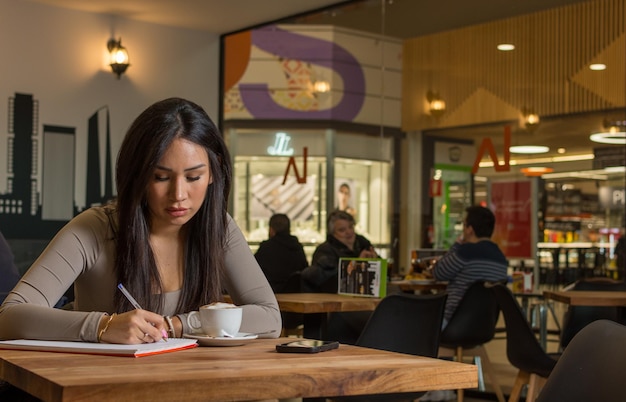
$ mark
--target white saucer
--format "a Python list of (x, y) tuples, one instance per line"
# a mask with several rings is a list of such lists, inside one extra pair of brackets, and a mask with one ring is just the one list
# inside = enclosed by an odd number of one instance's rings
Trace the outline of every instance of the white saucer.
[(258, 334), (243, 333), (239, 333), (234, 337), (214, 337), (206, 335), (198, 334), (184, 334), (182, 337), (197, 340), (200, 346), (237, 346), (245, 344), (245, 343), (258, 338)]

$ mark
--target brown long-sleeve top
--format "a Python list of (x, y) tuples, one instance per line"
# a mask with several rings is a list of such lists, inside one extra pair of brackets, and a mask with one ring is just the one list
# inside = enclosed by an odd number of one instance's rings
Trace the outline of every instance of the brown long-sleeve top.
[[(117, 290), (114, 266), (116, 246), (112, 227), (103, 207), (93, 207), (76, 216), (57, 234), (8, 296), (0, 308), (0, 339), (29, 339), (97, 342), (98, 323), (104, 314), (114, 312), (113, 297)], [(226, 278), (224, 286), (234, 303), (243, 306), (242, 332), (267, 333), (266, 337), (276, 337), (280, 334), (281, 320), (279, 308), (273, 292), (240, 230), (232, 218), (228, 216), (228, 230), (225, 254)], [(72, 311), (52, 308), (74, 282), (75, 301)], [(181, 291), (166, 293), (163, 311), (156, 312), (163, 315), (173, 315)], [(186, 314), (180, 314), (184, 333), (191, 332), (186, 319)]]

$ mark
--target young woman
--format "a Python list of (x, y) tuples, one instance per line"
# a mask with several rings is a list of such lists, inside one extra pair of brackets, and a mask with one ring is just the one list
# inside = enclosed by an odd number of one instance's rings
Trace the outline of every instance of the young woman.
[[(167, 336), (180, 337), (189, 331), (186, 314), (205, 304), (221, 300), (223, 291), (227, 291), (235, 304), (243, 305), (242, 332), (267, 333), (271, 338), (280, 335), (281, 320), (277, 302), (270, 287), (239, 229), (227, 212), (227, 203), (231, 182), (231, 166), (230, 157), (221, 135), (202, 107), (183, 99), (172, 98), (155, 103), (138, 116), (129, 129), (119, 151), (116, 169), (117, 199), (109, 205), (90, 208), (74, 218), (55, 236), (46, 249), (8, 296), (0, 308), (0, 340), (17, 338), (103, 342), (132, 344), (158, 341)], [(72, 311), (51, 308), (73, 283), (75, 298)], [(135, 309), (116, 287), (122, 283), (143, 309)]]

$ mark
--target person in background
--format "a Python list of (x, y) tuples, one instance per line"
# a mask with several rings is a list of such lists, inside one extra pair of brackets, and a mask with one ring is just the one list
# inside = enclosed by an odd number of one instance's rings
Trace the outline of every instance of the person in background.
[(507, 280), (508, 261), (496, 243), (490, 240), (495, 226), (495, 217), (490, 209), (480, 206), (471, 206), (467, 208), (463, 223), (463, 231), (457, 240), (450, 248), (430, 269), (434, 279), (441, 281), (448, 281), (447, 290), (448, 294), (444, 315), (444, 328), (470, 285), (477, 281), (489, 281), (493, 282)]
[[(463, 231), (457, 240), (443, 256), (433, 265), (427, 269), (437, 280), (448, 281), (447, 289), (448, 295), (445, 308), (442, 329), (446, 326), (457, 307), (460, 301), (471, 284), (477, 281), (506, 281), (507, 275), (508, 261), (496, 243), (490, 241), (495, 225), (495, 217), (490, 209), (480, 206), (471, 206), (466, 209), (463, 225)], [(419, 399), (419, 402), (456, 400), (454, 390), (437, 390), (430, 391)]]
[(16, 285), (19, 280), (20, 276), (19, 272), (14, 262), (14, 257), (9, 245), (4, 237), (2, 233), (0, 233), (0, 302), (2, 302), (10, 290)]
[(336, 209), (338, 210), (347, 212), (354, 217), (356, 216), (356, 211), (354, 207), (350, 205), (351, 197), (351, 189), (348, 183), (344, 182), (339, 187), (337, 193), (337, 205)]
[[(331, 212), (327, 220), (327, 240), (318, 246), (314, 252), (311, 265), (302, 271), (302, 292), (338, 293), (338, 271), (339, 259), (343, 257), (377, 258), (378, 256), (369, 240), (363, 236), (356, 234), (354, 229), (355, 223), (354, 217), (347, 212), (338, 210)], [(336, 340), (343, 343), (354, 344), (372, 312), (350, 312), (348, 313), (331, 313), (328, 320), (326, 340)]]
[[(265, 333), (265, 337), (278, 337), (281, 329), (281, 317), (274, 294), (240, 230), (227, 211), (227, 202), (231, 187), (231, 159), (221, 134), (204, 110), (193, 102), (178, 98), (170, 98), (151, 105), (137, 117), (128, 130), (118, 153), (116, 169), (117, 198), (113, 203), (88, 209), (75, 217), (61, 229), (0, 306), (0, 339), (30, 339), (97, 342), (125, 344), (152, 343), (191, 332), (186, 319), (188, 314), (203, 305), (222, 300), (224, 288), (235, 304), (243, 306), (242, 332)], [(54, 304), (73, 283), (75, 287), (74, 311), (53, 308)], [(121, 282), (144, 309), (135, 309), (117, 288)]]
[(327, 236), (326, 241), (319, 245), (314, 252), (311, 265), (302, 271), (303, 291), (308, 292), (325, 292), (336, 293), (338, 289), (338, 266), (340, 258), (377, 258), (377, 254), (369, 240), (361, 235), (356, 234), (354, 227), (355, 223), (354, 217), (345, 211), (332, 211), (327, 220)]
[(283, 292), (285, 286), (288, 282), (289, 277), (295, 272), (300, 271), (308, 266), (308, 262), (302, 245), (297, 237), (290, 234), (290, 220), (288, 216), (284, 214), (275, 214), (270, 217), (269, 224), (269, 239), (262, 242), (254, 256), (265, 274), (274, 292), (279, 293)]

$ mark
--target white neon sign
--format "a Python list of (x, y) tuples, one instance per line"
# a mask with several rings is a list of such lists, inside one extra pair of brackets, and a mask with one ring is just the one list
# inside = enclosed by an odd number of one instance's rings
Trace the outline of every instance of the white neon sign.
[(289, 144), (291, 140), (291, 137), (285, 133), (281, 132), (277, 132), (275, 136), (275, 140), (274, 145), (268, 147), (267, 151), (269, 155), (278, 156), (291, 156), (294, 152), (293, 148), (289, 147)]

